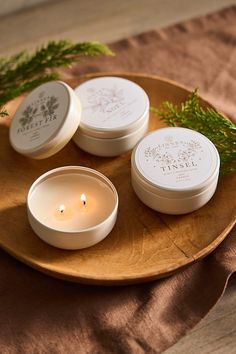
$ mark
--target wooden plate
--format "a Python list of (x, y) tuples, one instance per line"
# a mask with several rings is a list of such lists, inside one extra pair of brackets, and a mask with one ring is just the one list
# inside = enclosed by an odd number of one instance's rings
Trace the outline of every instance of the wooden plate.
[[(153, 211), (141, 203), (132, 190), (130, 179), (130, 152), (118, 158), (100, 158), (82, 152), (71, 142), (60, 152), (49, 159), (38, 161), (28, 159), (14, 152), (9, 143), (7, 126), (2, 124), (0, 128), (0, 139), (1, 143), (0, 158), (1, 163), (0, 176), (1, 191), (0, 206), (0, 246), (9, 253), (21, 261), (40, 271), (62, 279), (84, 283), (111, 285), (137, 283), (166, 276), (189, 264), (205, 256), (215, 249), (226, 236), (236, 221), (235, 204), (231, 202), (236, 199), (236, 175), (228, 175), (220, 180), (216, 193), (208, 204), (196, 212), (182, 216), (169, 216)], [(98, 170), (108, 176), (117, 188), (120, 200), (118, 220), (112, 233), (102, 242), (93, 247), (78, 251), (65, 251), (54, 248), (42, 242), (33, 232), (28, 224), (25, 204), (27, 192), (33, 181), (40, 175), (46, 171), (62, 165), (84, 165)], [(154, 76), (140, 75), (122, 73), (118, 75), (135, 81), (147, 91), (152, 105), (157, 105), (167, 99), (177, 103), (183, 101), (190, 92), (175, 83)], [(94, 76), (105, 75), (109, 73), (104, 73), (97, 75), (86, 75), (68, 83), (76, 85)], [(157, 118), (151, 116), (150, 129), (157, 129), (163, 125)], [(9, 104), (9, 110), (13, 113), (21, 99)], [(205, 106), (208, 103), (201, 101)]]

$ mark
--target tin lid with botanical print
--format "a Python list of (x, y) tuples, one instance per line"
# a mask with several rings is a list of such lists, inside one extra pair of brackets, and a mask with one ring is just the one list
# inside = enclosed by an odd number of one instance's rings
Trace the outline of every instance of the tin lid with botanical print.
[(219, 173), (219, 165), (220, 163), (218, 151), (212, 142), (205, 136), (195, 131), (189, 129), (177, 127), (170, 127), (157, 130), (149, 134), (140, 141), (133, 153), (132, 162), (138, 176), (151, 186), (164, 190), (184, 192), (194, 190), (200, 192), (208, 186), (215, 175)]
[(133, 132), (143, 125), (149, 114), (149, 99), (145, 91), (138, 85), (132, 81), (119, 77), (106, 76), (91, 79), (75, 88), (76, 93), (80, 99), (83, 108), (79, 130), (89, 136), (105, 138), (118, 138), (129, 134)]
[(21, 104), (17, 110), (12, 120), (10, 128), (10, 141), (13, 148), (18, 152), (29, 157), (39, 159), (48, 157), (54, 154), (63, 148), (72, 137), (77, 129), (80, 122), (81, 112), (81, 107), (79, 99), (68, 85), (60, 81), (52, 81), (41, 85), (32, 91)]

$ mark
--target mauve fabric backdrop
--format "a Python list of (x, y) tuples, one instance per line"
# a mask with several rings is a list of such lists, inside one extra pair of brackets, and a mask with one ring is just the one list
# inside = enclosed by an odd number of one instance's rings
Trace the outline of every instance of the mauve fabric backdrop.
[[(209, 310), (216, 302), (223, 292), (229, 277), (236, 269), (236, 230), (234, 229), (222, 244), (207, 258), (166, 279), (146, 284), (115, 288), (93, 287), (64, 282), (48, 277), (33, 270), (16, 261), (0, 250), (0, 354), (26, 353), (115, 353), (136, 354), (159, 353), (174, 343), (204, 317)], [(155, 74), (176, 80), (192, 89), (199, 86), (200, 93), (232, 118), (236, 116), (235, 96), (236, 88), (236, 6), (211, 15), (182, 23), (163, 30), (152, 31), (111, 45), (117, 56), (113, 58), (94, 58), (76, 66), (72, 71), (62, 71), (65, 79), (85, 72), (104, 71), (129, 71)]]

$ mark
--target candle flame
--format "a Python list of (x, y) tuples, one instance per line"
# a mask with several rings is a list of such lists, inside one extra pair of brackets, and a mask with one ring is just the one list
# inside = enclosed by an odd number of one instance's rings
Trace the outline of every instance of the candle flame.
[(80, 198), (84, 206), (86, 205), (86, 195), (84, 193), (80, 196), (82, 197)]
[(63, 204), (61, 204), (59, 208), (60, 213), (62, 214), (65, 210), (65, 205)]

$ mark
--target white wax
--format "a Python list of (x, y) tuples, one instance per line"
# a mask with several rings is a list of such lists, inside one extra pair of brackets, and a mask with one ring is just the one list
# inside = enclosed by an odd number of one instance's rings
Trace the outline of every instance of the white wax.
[[(95, 226), (103, 222), (112, 212), (116, 203), (116, 198), (113, 191), (105, 181), (88, 171), (80, 171), (72, 173), (65, 173), (50, 177), (50, 176), (35, 187), (30, 196), (29, 205), (31, 212), (38, 221), (50, 228), (61, 231), (68, 232), (78, 232)], [(81, 196), (83, 193), (86, 197), (86, 201), (85, 206)]]

